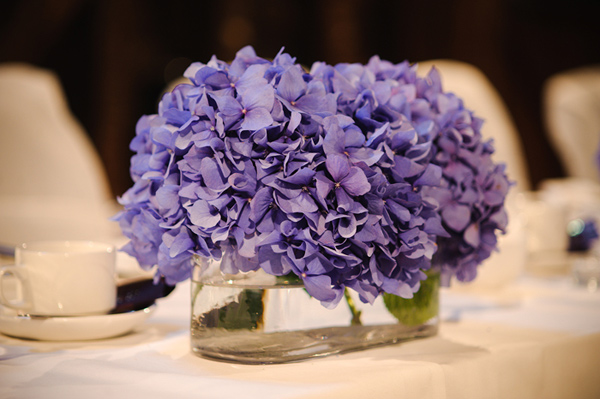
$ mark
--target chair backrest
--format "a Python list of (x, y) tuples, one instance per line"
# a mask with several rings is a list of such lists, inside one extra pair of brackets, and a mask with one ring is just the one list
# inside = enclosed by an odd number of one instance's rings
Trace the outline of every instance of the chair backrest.
[(58, 78), (52, 72), (25, 64), (8, 64), (0, 66), (0, 195), (54, 195), (104, 201), (111, 197), (108, 181), (100, 159), (86, 133), (70, 112)]
[(107, 176), (100, 158), (84, 130), (71, 113), (58, 78), (51, 72), (31, 65), (11, 64), (0, 65), (0, 244), (17, 244), (23, 241), (39, 239), (89, 239), (96, 238), (111, 230), (108, 220), (115, 208)]
[(516, 182), (515, 191), (528, 191), (531, 185), (526, 161), (520, 138), (512, 117), (506, 105), (496, 89), (482, 71), (470, 64), (453, 60), (431, 60), (418, 63), (418, 74), (425, 75), (434, 65), (440, 72), (444, 91), (452, 92), (463, 99), (466, 107), (474, 111), (475, 115), (486, 120), (481, 130), (484, 137), (493, 139), (496, 151), (494, 156), (495, 162), (505, 162), (507, 166), (507, 173), (510, 179)]
[(600, 141), (600, 66), (591, 66), (562, 72), (551, 77), (545, 82), (543, 89), (543, 113), (546, 130), (549, 139), (561, 161), (566, 173), (571, 177), (584, 178), (597, 182), (600, 178), (600, 173), (596, 158), (598, 153)]

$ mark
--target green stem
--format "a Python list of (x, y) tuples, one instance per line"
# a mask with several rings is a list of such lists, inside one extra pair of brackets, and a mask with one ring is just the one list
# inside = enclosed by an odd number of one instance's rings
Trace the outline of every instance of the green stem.
[(352, 315), (351, 324), (352, 325), (362, 325), (360, 318), (362, 311), (357, 309), (352, 298), (349, 293), (348, 289), (346, 288), (345, 287), (344, 296), (345, 298)]
[(193, 308), (194, 307), (198, 295), (202, 289), (203, 285), (198, 283), (195, 283), (191, 285), (193, 290), (192, 295), (192, 300), (191, 304)]

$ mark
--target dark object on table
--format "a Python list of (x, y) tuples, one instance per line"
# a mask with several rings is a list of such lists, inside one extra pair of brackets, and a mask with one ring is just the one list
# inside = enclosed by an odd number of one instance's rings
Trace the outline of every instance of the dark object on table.
[(569, 241), (568, 252), (584, 252), (590, 250), (594, 243), (599, 237), (595, 221), (589, 220), (576, 219), (570, 222), (568, 226)]
[(140, 310), (152, 305), (157, 299), (165, 297), (174, 290), (175, 286), (166, 285), (164, 278), (155, 283), (152, 278), (146, 278), (141, 280), (132, 280), (121, 282), (117, 288), (117, 302), (116, 307), (109, 313), (121, 313), (131, 311)]

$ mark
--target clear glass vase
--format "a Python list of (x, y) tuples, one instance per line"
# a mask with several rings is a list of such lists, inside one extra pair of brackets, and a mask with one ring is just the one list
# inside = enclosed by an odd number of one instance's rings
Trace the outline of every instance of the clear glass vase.
[[(435, 335), (438, 329), (439, 285), (439, 274), (431, 273), (413, 299), (406, 299), (388, 294), (378, 297), (373, 305), (362, 303), (352, 290), (347, 290), (345, 296), (335, 309), (327, 309), (308, 294), (299, 279), (270, 275), (261, 270), (231, 275), (222, 273), (220, 269), (220, 262), (197, 257), (193, 272), (191, 290), (192, 301), (191, 330), (191, 346), (194, 353), (203, 357), (246, 364), (264, 364), (289, 362), (370, 348)], [(223, 261), (231, 261), (232, 257), (223, 256)]]

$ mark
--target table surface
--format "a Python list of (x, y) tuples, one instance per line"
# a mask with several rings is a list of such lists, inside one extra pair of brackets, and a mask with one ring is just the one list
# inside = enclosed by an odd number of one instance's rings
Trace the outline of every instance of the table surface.
[(576, 286), (566, 277), (547, 279), (523, 277), (506, 287), (489, 291), (443, 290), (440, 332), (435, 337), (346, 354), (282, 365), (241, 365), (203, 359), (192, 354), (189, 348), (189, 283), (181, 283), (169, 297), (159, 300), (156, 312), (132, 333), (111, 339), (83, 342), (44, 342), (18, 339), (0, 335), (0, 398), (11, 398), (203, 398), (366, 398), (600, 398), (600, 385), (596, 380), (600, 364), (600, 292), (589, 292)]

